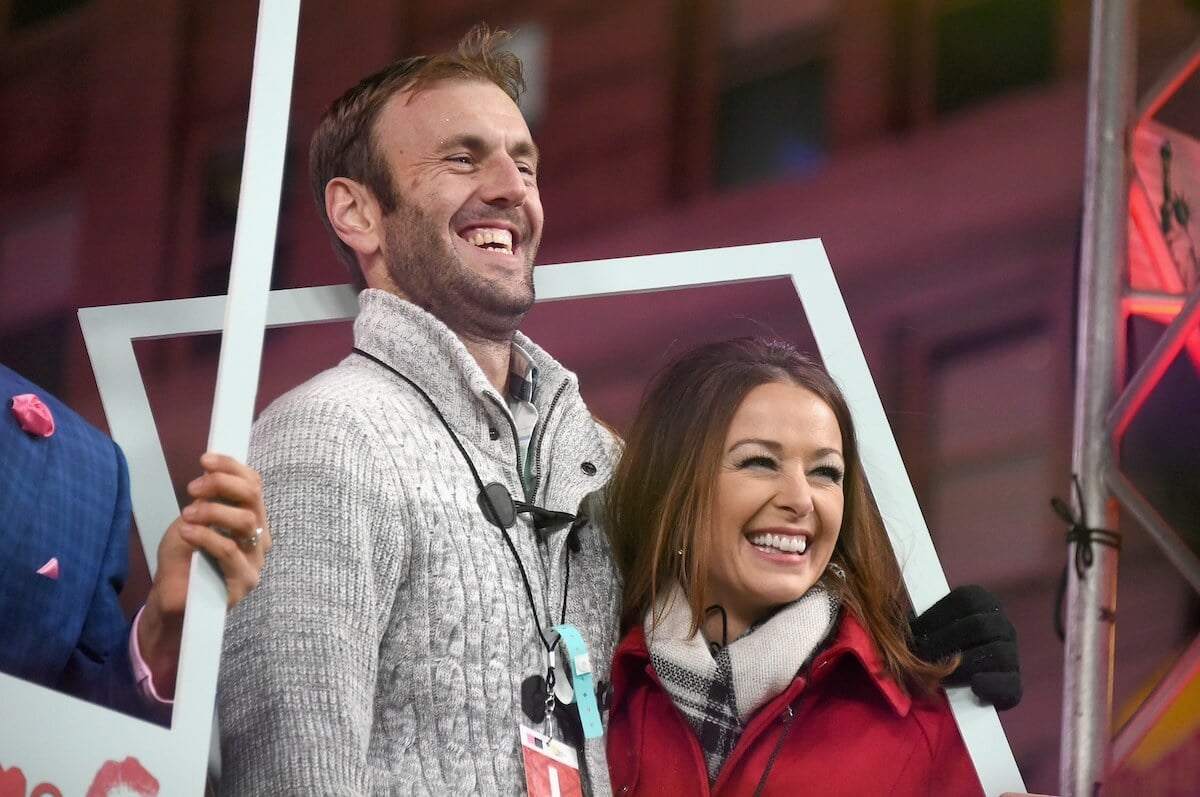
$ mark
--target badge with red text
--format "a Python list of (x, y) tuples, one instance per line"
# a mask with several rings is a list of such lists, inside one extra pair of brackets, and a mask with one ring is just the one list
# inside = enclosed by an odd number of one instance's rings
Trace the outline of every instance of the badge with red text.
[(529, 797), (583, 797), (577, 753), (573, 747), (521, 725), (520, 735)]

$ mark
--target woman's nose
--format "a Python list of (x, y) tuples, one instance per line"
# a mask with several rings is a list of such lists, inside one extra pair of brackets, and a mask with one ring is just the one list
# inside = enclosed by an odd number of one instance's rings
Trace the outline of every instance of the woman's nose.
[(812, 488), (805, 473), (786, 473), (782, 475), (775, 498), (776, 505), (780, 508), (793, 513), (798, 517), (804, 517), (811, 513), (814, 508)]

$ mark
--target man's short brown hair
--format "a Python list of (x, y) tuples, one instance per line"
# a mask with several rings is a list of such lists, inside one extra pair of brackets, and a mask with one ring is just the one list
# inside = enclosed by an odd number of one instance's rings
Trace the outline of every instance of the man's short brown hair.
[(347, 266), (357, 287), (366, 287), (354, 251), (343, 242), (334, 230), (325, 208), (325, 187), (333, 178), (346, 177), (365, 185), (376, 197), (384, 211), (390, 213), (397, 207), (397, 193), (386, 162), (373, 137), (374, 125), (383, 107), (392, 96), (405, 91), (416, 93), (435, 83), (450, 80), (470, 80), (490, 82), (501, 88), (515, 102), (525, 87), (521, 62), (518, 56), (500, 47), (512, 36), (507, 32), (480, 24), (473, 27), (459, 42), (457, 52), (434, 55), (421, 55), (400, 60), (365, 78), (331, 104), (315, 130), (310, 145), (310, 181), (315, 201), (336, 253)]

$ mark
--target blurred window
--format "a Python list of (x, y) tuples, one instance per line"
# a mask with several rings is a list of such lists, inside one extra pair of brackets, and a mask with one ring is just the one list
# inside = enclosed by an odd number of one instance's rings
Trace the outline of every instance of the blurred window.
[(1003, 93), (1044, 82), (1051, 78), (1055, 67), (1057, 27), (1057, 0), (943, 0), (934, 21), (935, 69), (934, 102), (937, 113), (951, 111)]
[(65, 387), (63, 379), (64, 355), (70, 335), (76, 328), (73, 293), (78, 255), (79, 213), (73, 198), (37, 207), (0, 225), (0, 361), (51, 392), (61, 394)]
[[(224, 295), (228, 290), (238, 213), (244, 153), (244, 138), (239, 131), (231, 131), (212, 145), (205, 159), (200, 187), (201, 195), (197, 245), (197, 259), (192, 289), (197, 296)], [(270, 286), (273, 290), (286, 286), (291, 259), (284, 222), (287, 216), (287, 201), (293, 194), (289, 186), (302, 166), (295, 149), (289, 146), (285, 154), (285, 166), (280, 197), (280, 208)], [(197, 353), (215, 356), (219, 351), (220, 335), (198, 335), (190, 338), (192, 349)]]
[(1058, 400), (1052, 373), (1054, 346), (1047, 326), (1015, 320), (1011, 327), (967, 333), (949, 340), (934, 348), (930, 375), (930, 483), (933, 491), (927, 506), (940, 558), (956, 583), (1004, 583), (1044, 572), (1061, 549), (1061, 540), (1047, 533), (1055, 518), (1047, 509), (1049, 496), (1056, 489), (1053, 451), (1049, 448)]
[(815, 170), (823, 162), (826, 150), (825, 115), (826, 68), (823, 61), (812, 61), (790, 69), (731, 87), (721, 92), (718, 103), (718, 148), (717, 183), (723, 187), (755, 182), (781, 176), (792, 176)]
[(9, 33), (15, 33), (32, 28), (82, 7), (88, 4), (89, 0), (10, 0), (8, 25)]
[(832, 0), (729, 0), (723, 6), (720, 81), (717, 102), (716, 183), (723, 188), (814, 171), (823, 162), (827, 148), (826, 122), (829, 34), (837, 6)]

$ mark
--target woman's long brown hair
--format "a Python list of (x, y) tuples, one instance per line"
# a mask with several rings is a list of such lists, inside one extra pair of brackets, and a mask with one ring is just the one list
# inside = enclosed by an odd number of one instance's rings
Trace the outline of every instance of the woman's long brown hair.
[(911, 653), (907, 598), (896, 559), (863, 474), (852, 418), (843, 394), (824, 368), (784, 342), (742, 338), (699, 346), (665, 366), (649, 386), (630, 432), (607, 498), (608, 527), (614, 553), (623, 578), (622, 631), (639, 624), (674, 580), (683, 586), (692, 613), (694, 633), (701, 623), (709, 601), (708, 577), (713, 546), (716, 486), (726, 434), (736, 411), (749, 392), (761, 384), (780, 382), (797, 385), (817, 395), (833, 410), (841, 431), (845, 464), (843, 522), (832, 560), (845, 572), (845, 580), (827, 574), (822, 583), (839, 595), (844, 606), (858, 617), (881, 652), (888, 672), (906, 689), (929, 693), (957, 662), (928, 664)]

